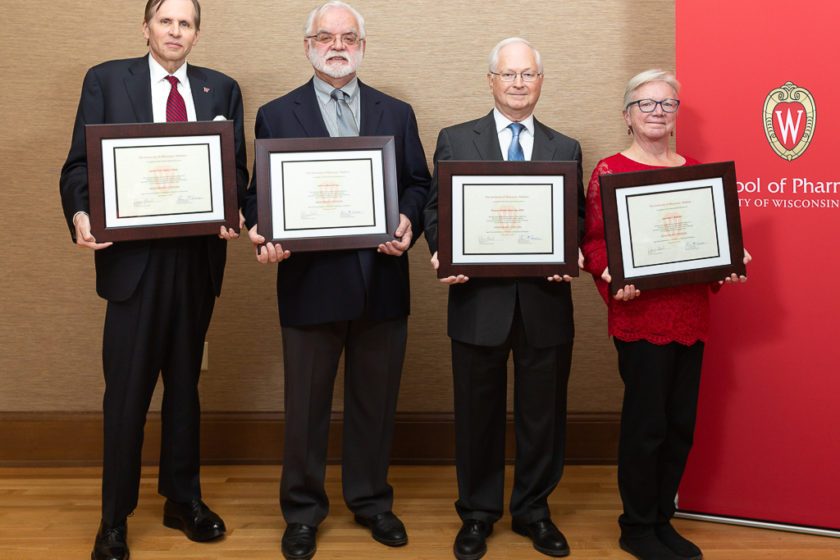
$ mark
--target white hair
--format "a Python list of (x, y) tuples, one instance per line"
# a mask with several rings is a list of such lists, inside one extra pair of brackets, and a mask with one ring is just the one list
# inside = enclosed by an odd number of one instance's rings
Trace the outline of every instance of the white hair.
[(623, 108), (626, 109), (628, 105), (632, 100), (633, 94), (638, 88), (648, 83), (655, 82), (664, 82), (671, 86), (675, 93), (678, 94), (680, 89), (680, 84), (673, 73), (669, 71), (658, 69), (648, 69), (632, 77), (626, 85), (623, 102)]
[(330, 9), (337, 8), (343, 8), (348, 10), (356, 19), (358, 26), (358, 34), (360, 39), (365, 39), (365, 22), (363, 17), (358, 11), (348, 4), (339, 0), (331, 0), (312, 10), (309, 15), (304, 28), (304, 37), (314, 34), (316, 30), (313, 29), (315, 22), (322, 14)]
[(543, 74), (543, 67), (540, 54), (529, 41), (518, 37), (512, 37), (503, 40), (496, 44), (491, 51), (489, 57), (488, 65), (490, 73), (496, 72), (498, 67), (499, 51), (504, 47), (512, 43), (521, 43), (529, 47), (534, 53), (539, 73)]

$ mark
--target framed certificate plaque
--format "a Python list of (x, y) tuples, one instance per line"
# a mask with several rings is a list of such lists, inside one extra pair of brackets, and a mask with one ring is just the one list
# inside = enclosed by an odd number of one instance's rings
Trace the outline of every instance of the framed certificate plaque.
[(438, 278), (461, 274), (473, 277), (551, 276), (556, 274), (578, 276), (577, 253), (577, 162), (554, 161), (524, 162), (482, 161), (438, 161), (438, 255), (439, 261)]
[(336, 137), (289, 139), (256, 139), (256, 167), (259, 231), (267, 240), (282, 243), (284, 249), (299, 251), (372, 248), (393, 239), (399, 223), (398, 194), (393, 137)]
[(600, 183), (608, 260), (614, 290), (631, 283), (640, 290), (722, 280), (731, 274), (746, 275), (734, 161), (632, 172), (600, 175)]
[(98, 242), (218, 234), (221, 225), (239, 231), (236, 179), (233, 121), (208, 121), (201, 122), (86, 125), (86, 134), (91, 230)]

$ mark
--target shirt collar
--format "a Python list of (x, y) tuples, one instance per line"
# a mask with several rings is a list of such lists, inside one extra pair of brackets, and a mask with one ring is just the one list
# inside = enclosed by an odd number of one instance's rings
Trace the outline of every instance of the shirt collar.
[[(170, 75), (162, 65), (161, 65), (149, 54), (148, 56), (151, 82), (156, 83), (163, 80)], [(180, 66), (172, 75), (178, 78), (180, 84), (188, 87), (187, 66), (186, 62)]]
[[(505, 116), (495, 107), (493, 111), (497, 133), (501, 133), (505, 129), (513, 122)], [(519, 122), (524, 126), (525, 130), (533, 136), (534, 132), (534, 118), (532, 114)]]
[[(317, 75), (313, 77), (313, 81), (316, 93), (326, 95), (328, 99), (335, 87), (321, 79)], [(352, 80), (340, 88), (343, 91), (349, 96), (351, 100), (355, 99), (358, 94), (359, 89), (358, 84), (358, 78), (354, 77)]]

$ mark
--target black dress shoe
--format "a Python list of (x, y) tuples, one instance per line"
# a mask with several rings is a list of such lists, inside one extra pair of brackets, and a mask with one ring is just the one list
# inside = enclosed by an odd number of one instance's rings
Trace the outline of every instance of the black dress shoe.
[(91, 560), (129, 560), (129, 551), (126, 540), (127, 529), (125, 519), (123, 521), (113, 526), (111, 526), (102, 521), (98, 530), (95, 541), (94, 548), (91, 554)]
[(673, 552), (679, 556), (687, 560), (702, 560), (703, 556), (701, 549), (693, 543), (679, 534), (669, 522), (656, 527), (655, 532), (658, 539)]
[(538, 551), (549, 556), (556, 557), (563, 557), (569, 555), (570, 549), (566, 539), (553, 523), (550, 518), (547, 518), (527, 524), (521, 524), (514, 521), (512, 525), (513, 531), (521, 535), (529, 537), (532, 540), (534, 548)]
[(457, 535), (454, 543), (453, 550), (455, 557), (459, 560), (478, 560), (487, 552), (486, 539), (492, 532), (492, 524), (480, 520), (468, 519), (463, 521), (462, 526)]
[(180, 504), (167, 499), (164, 508), (163, 524), (167, 527), (183, 531), (190, 540), (201, 542), (212, 540), (219, 537), (225, 533), (226, 528), (222, 519), (205, 505), (201, 500), (194, 500), (185, 504)]
[(655, 534), (636, 537), (626, 537), (622, 536), (619, 540), (619, 544), (621, 549), (631, 554), (640, 560), (684, 560), (660, 541)]
[(287, 560), (308, 560), (314, 556), (316, 549), (315, 535), (318, 527), (296, 523), (289, 523), (282, 537), (282, 553)]
[(373, 538), (377, 541), (388, 546), (396, 547), (405, 545), (408, 539), (404, 525), (397, 516), (390, 511), (388, 511), (369, 517), (365, 517), (358, 514), (354, 516), (356, 522), (361, 525), (370, 528)]

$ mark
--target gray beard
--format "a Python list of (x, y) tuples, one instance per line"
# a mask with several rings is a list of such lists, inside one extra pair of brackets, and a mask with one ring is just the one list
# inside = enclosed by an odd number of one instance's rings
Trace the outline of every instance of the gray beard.
[(358, 53), (357, 60), (353, 60), (354, 55), (348, 55), (349, 64), (339, 67), (333, 67), (327, 64), (327, 59), (334, 53), (328, 53), (323, 59), (314, 49), (310, 49), (309, 54), (309, 58), (311, 63), (316, 70), (334, 78), (343, 78), (356, 72), (361, 62), (361, 52)]

